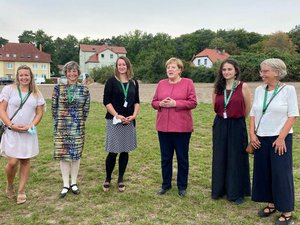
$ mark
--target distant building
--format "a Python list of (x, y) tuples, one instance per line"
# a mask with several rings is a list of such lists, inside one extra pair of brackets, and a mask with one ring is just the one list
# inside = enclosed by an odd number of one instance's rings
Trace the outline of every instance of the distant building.
[(25, 43), (8, 43), (4, 45), (4, 46), (0, 48), (0, 77), (7, 77), (13, 79), (15, 79), (17, 68), (21, 65), (26, 65), (31, 68), (35, 78), (45, 78), (49, 79), (51, 74), (50, 75), (50, 71), (51, 55), (43, 52), (37, 48), (33, 44)]
[(216, 49), (204, 49), (204, 50), (193, 56), (192, 61), (195, 66), (205, 66), (209, 68), (212, 67), (213, 63), (214, 63), (219, 60), (220, 61), (222, 61), (230, 57), (230, 55), (224, 51), (220, 51)]
[(105, 66), (114, 65), (116, 61), (119, 56), (126, 56), (127, 50), (123, 47), (114, 46), (102, 45), (87, 45), (81, 44), (80, 46), (79, 59), (80, 68), (82, 73), (87, 73), (89, 74), (93, 68), (97, 67), (101, 67)]

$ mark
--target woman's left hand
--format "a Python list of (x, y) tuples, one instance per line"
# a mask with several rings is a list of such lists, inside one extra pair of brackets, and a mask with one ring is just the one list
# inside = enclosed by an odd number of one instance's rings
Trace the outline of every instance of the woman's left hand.
[(273, 142), (272, 147), (276, 148), (275, 149), (275, 153), (278, 153), (279, 156), (284, 154), (287, 151), (284, 139), (280, 138), (278, 138)]
[(131, 116), (126, 117), (123, 123), (124, 124), (128, 124), (134, 120), (135, 118), (133, 115)]

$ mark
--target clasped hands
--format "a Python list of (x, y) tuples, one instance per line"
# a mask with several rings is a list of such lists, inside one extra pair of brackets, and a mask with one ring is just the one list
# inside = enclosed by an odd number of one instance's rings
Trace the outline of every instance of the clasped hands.
[(176, 101), (173, 99), (169, 97), (166, 98), (159, 102), (159, 106), (162, 107), (168, 108), (172, 107), (176, 107)]
[(13, 126), (11, 126), (11, 129), (17, 132), (26, 132), (34, 125), (32, 124), (25, 124), (27, 125), (19, 124), (13, 124)]
[(128, 124), (136, 118), (132, 115), (127, 117), (125, 117), (121, 115), (116, 115), (116, 118), (121, 120), (121, 123), (124, 124)]

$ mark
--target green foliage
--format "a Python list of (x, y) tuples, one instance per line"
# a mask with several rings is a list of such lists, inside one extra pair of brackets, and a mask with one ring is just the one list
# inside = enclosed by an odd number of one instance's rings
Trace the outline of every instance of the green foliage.
[[(31, 31), (24, 31), (19, 37), (19, 42), (34, 43), (38, 48), (41, 43), (43, 50), (52, 55), (51, 74), (58, 74), (58, 65), (63, 64), (71, 60), (79, 62), (79, 44), (112, 45), (125, 47), (127, 51), (127, 56), (131, 61), (134, 68), (135, 78), (144, 82), (155, 83), (159, 80), (165, 77), (165, 62), (171, 57), (176, 57), (181, 59), (189, 64), (193, 56), (206, 48), (214, 48), (223, 49), (240, 62), (240, 66), (242, 70), (242, 76), (244, 81), (256, 81), (260, 79), (258, 75), (258, 70), (260, 62), (266, 58), (275, 57), (283, 59), (288, 67), (289, 74), (287, 79), (296, 81), (300, 80), (300, 26), (298, 25), (288, 33), (279, 32), (269, 35), (263, 35), (253, 32), (248, 32), (243, 29), (221, 30), (215, 32), (208, 29), (201, 29), (191, 33), (174, 38), (165, 33), (150, 34), (137, 30), (125, 34), (110, 38), (93, 40), (88, 37), (78, 41), (74, 36), (69, 35), (65, 38), (58, 38), (53, 41), (51, 36), (46, 35), (43, 30)], [(217, 65), (211, 69), (207, 68), (194, 68), (187, 66), (182, 76), (191, 77), (194, 81), (205, 82), (209, 82), (213, 81), (216, 73)], [(103, 71), (99, 73), (95, 71), (95, 80), (103, 83), (107, 78), (107, 74)], [(5, 42), (5, 38), (2, 42)]]
[(103, 66), (105, 67), (97, 68), (93, 68), (90, 74), (90, 75), (95, 81), (100, 83), (103, 84), (107, 81), (106, 80), (114, 74), (114, 66)]

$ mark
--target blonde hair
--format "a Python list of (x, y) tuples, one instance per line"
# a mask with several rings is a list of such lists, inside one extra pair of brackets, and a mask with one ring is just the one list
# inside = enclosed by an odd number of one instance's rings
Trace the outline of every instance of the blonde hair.
[(287, 70), (286, 65), (281, 59), (277, 58), (271, 58), (267, 59), (262, 62), (261, 62), (260, 66), (265, 65), (271, 67), (272, 70), (274, 70), (278, 71), (278, 76), (279, 80), (284, 78), (287, 74)]
[(28, 70), (30, 73), (31, 80), (29, 86), (29, 90), (31, 90), (33, 94), (37, 96), (39, 93), (39, 91), (37, 85), (36, 86), (34, 76), (31, 69), (31, 68), (26, 65), (22, 65), (20, 66), (19, 66), (17, 70), (15, 83), (17, 86), (20, 85), (19, 76), (19, 71), (23, 69)]
[(184, 66), (182, 60), (181, 60), (177, 58), (173, 57), (169, 59), (168, 59), (165, 64), (166, 69), (168, 65), (174, 63), (176, 64), (181, 71), (180, 74), (181, 74), (184, 68)]

